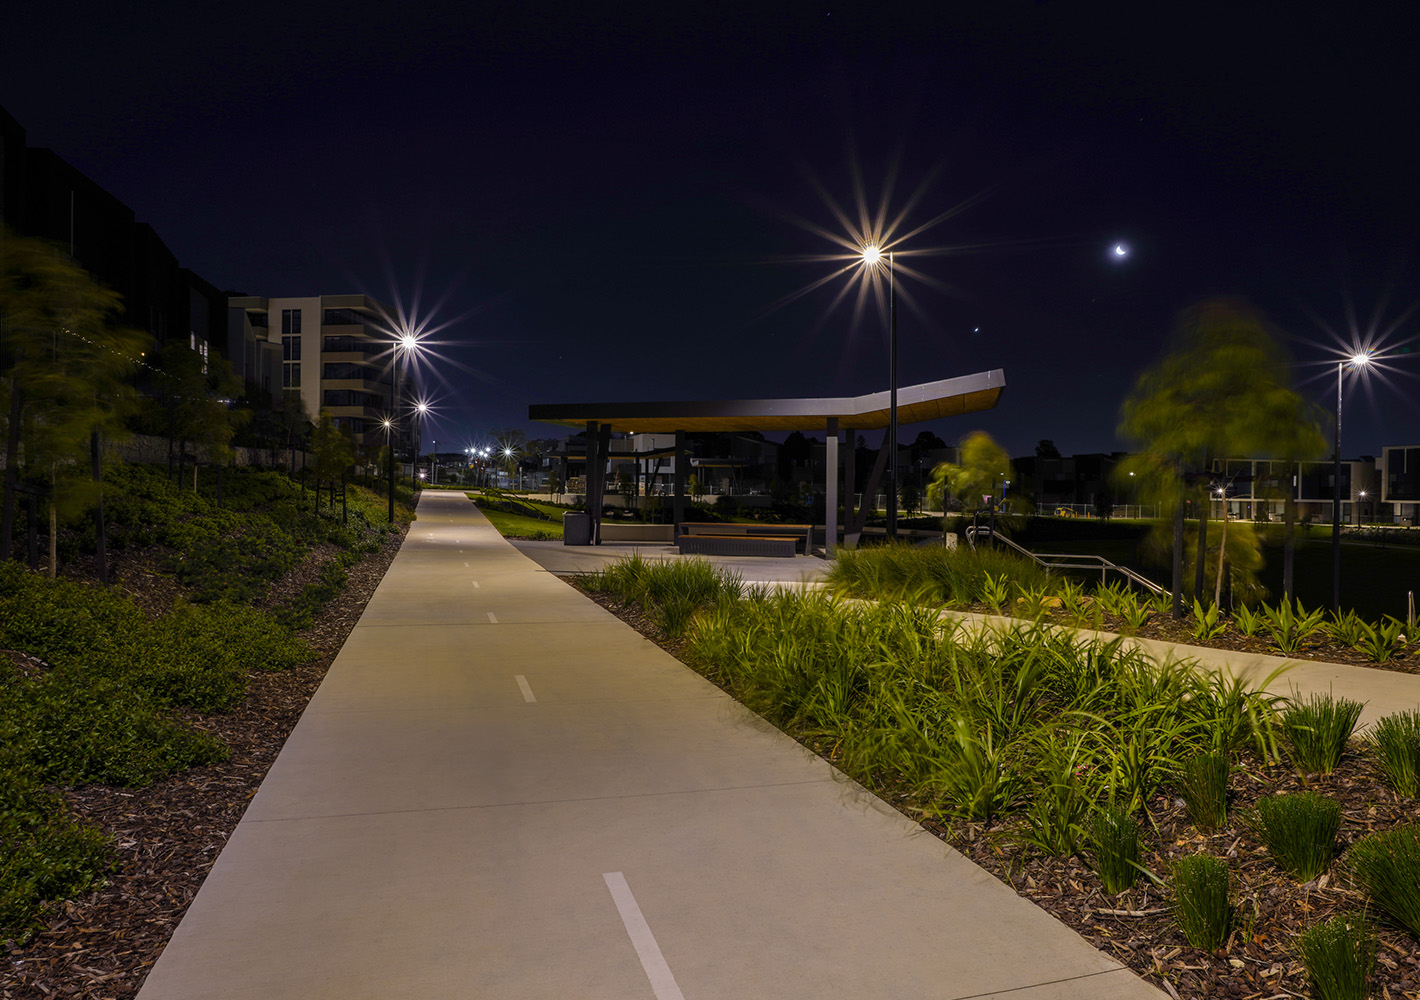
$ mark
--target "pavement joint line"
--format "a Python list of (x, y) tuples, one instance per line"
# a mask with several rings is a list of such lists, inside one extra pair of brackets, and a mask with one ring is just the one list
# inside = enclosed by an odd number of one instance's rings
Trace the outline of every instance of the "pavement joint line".
[(533, 703), (537, 701), (527, 680), (523, 674), (515, 675), (515, 679), (521, 691), (526, 703)]
[(1130, 969), (1118, 964), (1116, 967), (1064, 978), (1027, 984), (1019, 986), (994, 989), (988, 992), (953, 996), (945, 1000), (981, 1000), (1073, 982), (1077, 982), (1122, 972), (1129, 973)]
[(603, 873), (604, 879), (643, 968), (648, 977), (657, 1000), (684, 1000), (684, 997), (622, 872)]
[[(833, 772), (817, 778), (803, 780), (720, 786), (696, 789), (670, 789), (657, 791), (545, 799), (534, 799), (476, 804), (433, 806), (414, 808), (375, 810), (266, 818), (258, 817), (243, 817), (243, 821), (256, 824), (297, 823), (329, 820), (440, 813), (471, 812), (493, 809), (516, 808), (625, 800), (645, 799), (668, 796), (680, 796), (816, 785), (828, 782), (843, 784)], [(931, 835), (922, 829), (924, 835)]]

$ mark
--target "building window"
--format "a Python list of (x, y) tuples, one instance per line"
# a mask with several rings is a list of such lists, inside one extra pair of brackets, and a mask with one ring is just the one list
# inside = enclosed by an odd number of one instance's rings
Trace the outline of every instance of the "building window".
[(302, 312), (298, 309), (282, 309), (282, 335), (299, 335), (301, 332), (301, 322)]
[(283, 364), (283, 388), (292, 389), (299, 389), (300, 385), (300, 369), (301, 367), (299, 362), (288, 362)]
[(283, 335), (282, 342), (283, 360), (289, 362), (297, 362), (301, 360), (301, 339), (299, 335), (293, 336)]

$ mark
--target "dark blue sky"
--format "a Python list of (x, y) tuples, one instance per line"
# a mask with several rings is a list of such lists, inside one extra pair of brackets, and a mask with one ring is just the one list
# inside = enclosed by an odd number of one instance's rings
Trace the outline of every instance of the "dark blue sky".
[[(1065, 452), (1114, 449), (1117, 408), (1138, 372), (1158, 354), (1176, 312), (1205, 295), (1242, 295), (1290, 333), (1299, 362), (1324, 361), (1325, 327), (1346, 331), (1348, 298), (1364, 330), (1374, 310), (1394, 322), (1420, 297), (1420, 203), (1414, 181), (1420, 74), (1410, 53), (1420, 22), (1414, 6), (1357, 13), (1329, 3), (1107, 7), (1047, 2), (981, 5), (675, 4), (60, 3), (11, 17), (0, 45), (0, 100), (28, 131), (30, 144), (52, 147), (150, 221), (181, 261), (218, 286), (271, 296), (361, 291), (441, 310), (438, 439), (455, 442), (509, 426), (556, 434), (525, 419), (529, 402), (860, 394), (886, 388), (885, 322), (874, 309), (857, 319), (834, 281), (776, 309), (775, 304), (843, 265), (798, 259), (838, 248), (792, 220), (839, 229), (814, 182), (852, 213), (855, 162), (871, 206), (895, 170), (891, 214), (913, 201), (904, 231), (961, 207), (901, 249), (960, 248), (906, 261), (932, 281), (905, 280), (899, 327), (903, 384), (1004, 367), (1008, 388), (997, 411), (929, 427), (949, 440), (982, 427), (1018, 455), (1049, 437)], [(1420, 441), (1416, 360), (1400, 360), (1389, 384), (1347, 394), (1346, 453)], [(1335, 395), (1324, 377), (1308, 391), (1329, 407)], [(1132, 252), (1121, 264), (1108, 251), (1122, 240)], [(1391, 342), (1420, 333), (1411, 317)]]

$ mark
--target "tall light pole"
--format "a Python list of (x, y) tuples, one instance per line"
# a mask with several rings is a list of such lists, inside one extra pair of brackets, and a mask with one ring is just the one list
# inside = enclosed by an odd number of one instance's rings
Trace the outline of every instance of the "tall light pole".
[(887, 263), (889, 294), (889, 425), (887, 441), (888, 453), (887, 488), (887, 523), (886, 532), (888, 540), (897, 540), (898, 489), (898, 457), (897, 453), (898, 427), (897, 333), (895, 299), (895, 276), (893, 252), (884, 253), (876, 244), (868, 244), (863, 248), (861, 258), (865, 266), (880, 267), (885, 256)]
[(437, 484), (437, 439), (432, 439), (432, 448), (430, 464), (430, 476), (431, 484)]
[(392, 435), (392, 420), (386, 417), (383, 421), (387, 442), (388, 496), (388, 519), (390, 524), (394, 524), (394, 451)]
[(1333, 489), (1332, 546), (1332, 611), (1339, 614), (1341, 589), (1340, 554), (1341, 514), (1341, 439), (1343, 391), (1345, 370), (1348, 365), (1357, 370), (1369, 364), (1371, 356), (1369, 351), (1361, 351), (1337, 363), (1337, 389), (1335, 415)]
[[(421, 399), (416, 405), (416, 428), (414, 446), (414, 453), (415, 461), (412, 465), (412, 482), (415, 477), (414, 472), (417, 468), (417, 461), (422, 448), (422, 428), (423, 418), (429, 409), (429, 404)], [(417, 488), (417, 483), (412, 484)]]

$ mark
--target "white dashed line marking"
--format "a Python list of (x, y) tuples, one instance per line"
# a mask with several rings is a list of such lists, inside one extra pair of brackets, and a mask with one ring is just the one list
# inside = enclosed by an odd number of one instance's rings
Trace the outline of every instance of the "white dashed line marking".
[(625, 879), (621, 872), (605, 873), (604, 878), (643, 967), (649, 979), (657, 1000), (685, 1000)]
[(526, 703), (533, 703), (537, 700), (532, 691), (524, 675), (515, 675), (515, 679), (521, 691)]
[(478, 580), (473, 580), (472, 583), (473, 587), (481, 589)]
[(497, 624), (498, 621), (493, 612), (488, 612), (487, 616), (491, 624), (492, 623)]

